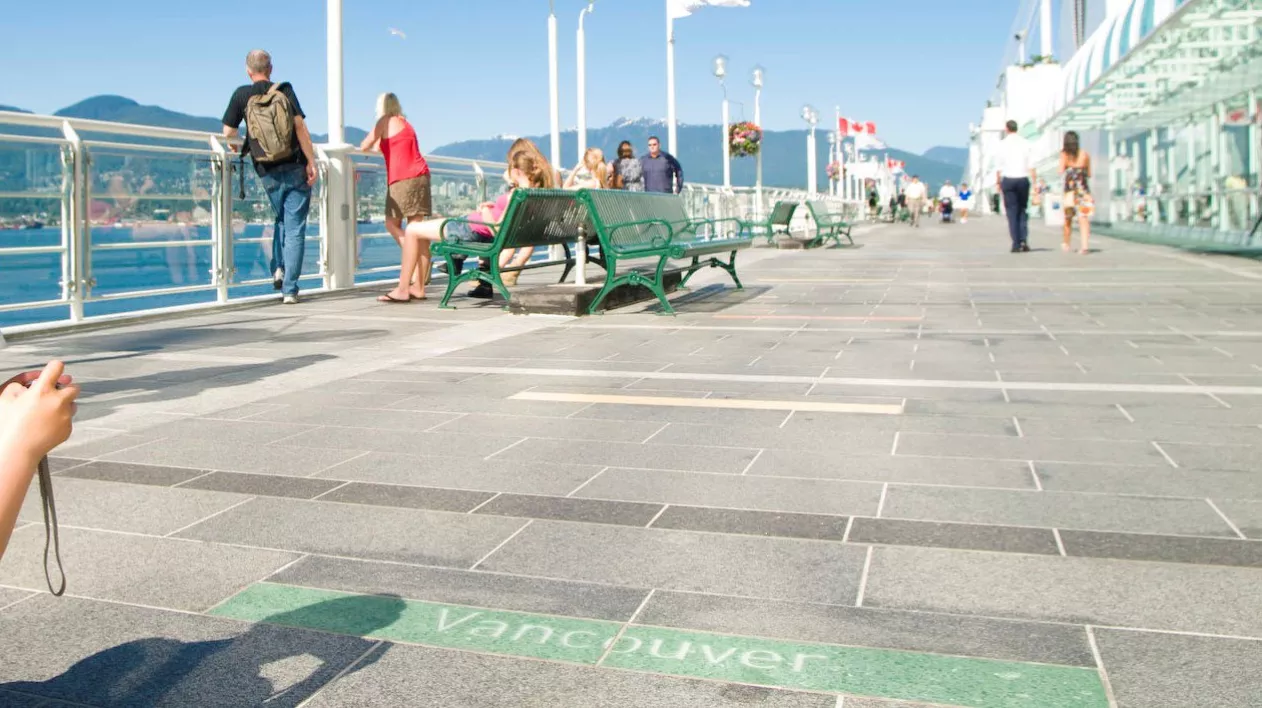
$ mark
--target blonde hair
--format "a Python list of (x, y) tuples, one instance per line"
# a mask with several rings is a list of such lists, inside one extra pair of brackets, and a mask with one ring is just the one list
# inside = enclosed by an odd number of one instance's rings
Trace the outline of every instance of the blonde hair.
[(518, 169), (527, 175), (533, 188), (555, 188), (556, 184), (554, 172), (549, 163), (537, 146), (530, 140), (523, 138), (519, 138), (510, 147), (507, 157), (507, 161), (510, 167)]
[(376, 111), (378, 119), (388, 117), (403, 117), (403, 113), (399, 99), (393, 92), (384, 92), (377, 98)]
[(597, 180), (601, 188), (608, 186), (608, 168), (605, 162), (603, 151), (601, 149), (593, 147), (587, 149), (584, 155), (583, 163)]

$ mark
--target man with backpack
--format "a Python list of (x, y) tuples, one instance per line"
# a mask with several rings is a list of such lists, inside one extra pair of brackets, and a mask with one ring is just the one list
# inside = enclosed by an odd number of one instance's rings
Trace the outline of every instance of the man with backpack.
[(275, 216), (271, 269), (275, 288), (282, 291), (284, 304), (296, 304), (305, 248), (306, 224), (311, 201), (311, 189), (317, 178), (316, 162), (310, 134), (305, 122), (305, 115), (290, 84), (271, 82), (272, 64), (270, 55), (264, 50), (253, 50), (246, 57), (246, 71), (252, 83), (235, 89), (223, 118), (224, 135), (235, 138), (242, 121), (246, 124), (245, 150), (249, 152), (258, 175), (272, 205)]

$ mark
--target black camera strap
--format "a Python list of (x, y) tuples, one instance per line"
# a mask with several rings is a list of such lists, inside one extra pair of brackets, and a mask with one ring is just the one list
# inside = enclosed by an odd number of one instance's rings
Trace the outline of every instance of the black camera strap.
[[(39, 463), (38, 474), (41, 500), (46, 536), (43, 560), (44, 572), (49, 590), (55, 596), (62, 596), (66, 588), (66, 578), (60, 554), (60, 548), (57, 515), (48, 458), (44, 456)], [(59, 588), (54, 588), (49, 567), (49, 555), (50, 549), (52, 550), (60, 577), (60, 584)]]

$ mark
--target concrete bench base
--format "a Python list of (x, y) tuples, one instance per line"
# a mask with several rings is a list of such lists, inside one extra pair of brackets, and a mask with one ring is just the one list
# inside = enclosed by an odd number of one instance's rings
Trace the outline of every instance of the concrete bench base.
[[(514, 314), (546, 314), (576, 316), (584, 316), (601, 288), (600, 283), (583, 286), (564, 284), (515, 289), (508, 309)], [(615, 288), (603, 301), (601, 310), (610, 310), (648, 300), (656, 301), (656, 297), (649, 288), (636, 285), (626, 285)], [(667, 293), (677, 291), (683, 274), (667, 272), (664, 276), (664, 288)]]

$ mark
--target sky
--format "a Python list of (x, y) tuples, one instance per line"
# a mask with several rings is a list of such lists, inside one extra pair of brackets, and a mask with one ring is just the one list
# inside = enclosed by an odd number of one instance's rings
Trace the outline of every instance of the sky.
[[(892, 0), (752, 0), (749, 8), (706, 8), (675, 23), (679, 121), (686, 123), (718, 124), (722, 91), (711, 71), (715, 55), (729, 56), (728, 90), (734, 119), (753, 119), (754, 95), (748, 76), (755, 64), (766, 68), (761, 117), (770, 131), (802, 128), (801, 106), (811, 103), (829, 125), (837, 107), (850, 119), (875, 122), (883, 139), (893, 147), (920, 152), (937, 145), (965, 146), (969, 121), (976, 122), (995, 85), (1008, 34), (1021, 0)], [(318, 0), (278, 0), (249, 4), (197, 3), (194, 10), (171, 0), (62, 0), (54, 13), (43, 3), (11, 2), (0, 16), (0, 102), (47, 114), (93, 95), (114, 94), (194, 115), (221, 116), (232, 88), (244, 82), (244, 55), (260, 46), (273, 54), (276, 78), (293, 82), (315, 133), (327, 130), (326, 4)], [(348, 0), (344, 4), (345, 122), (368, 128), (378, 92), (397, 92), (426, 149), (458, 140), (548, 133), (547, 0)], [(588, 123), (595, 128), (623, 116), (666, 118), (665, 0), (597, 0), (587, 23)], [(555, 0), (559, 29), (561, 127), (576, 126), (576, 28), (585, 0)]]

